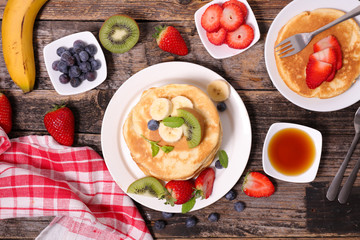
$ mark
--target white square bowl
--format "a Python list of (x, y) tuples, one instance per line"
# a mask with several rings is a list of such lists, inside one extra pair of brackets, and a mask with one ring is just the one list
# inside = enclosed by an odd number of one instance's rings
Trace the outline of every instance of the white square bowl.
[(196, 11), (194, 16), (195, 22), (196, 27), (201, 40), (206, 49), (213, 58), (218, 59), (222, 59), (231, 57), (236, 55), (245, 51), (255, 44), (260, 38), (260, 31), (254, 14), (250, 6), (246, 0), (238, 0), (246, 5), (248, 11), (248, 15), (245, 23), (252, 27), (254, 31), (254, 39), (248, 47), (244, 49), (238, 49), (230, 48), (227, 44), (223, 44), (219, 46), (212, 44), (208, 39), (206, 35), (206, 31), (201, 25), (201, 18), (206, 9), (211, 5), (216, 4), (221, 4), (229, 0), (213, 0), (202, 7)]
[[(107, 69), (105, 57), (100, 45), (94, 35), (91, 32), (85, 31), (69, 35), (54, 41), (45, 46), (43, 51), (45, 64), (48, 74), (53, 85), (56, 91), (61, 95), (72, 95), (82, 93), (92, 89), (96, 87), (100, 84), (106, 79), (107, 75)], [(78, 87), (72, 87), (69, 83), (63, 84), (59, 81), (59, 77), (62, 73), (58, 71), (53, 70), (52, 65), (53, 61), (60, 60), (60, 58), (55, 51), (60, 47), (71, 48), (75, 40), (80, 40), (84, 41), (87, 45), (94, 44), (97, 48), (97, 52), (94, 56), (95, 59), (100, 61), (101, 65), (100, 69), (97, 70), (97, 78), (93, 81), (84, 80)]]
[[(274, 123), (269, 129), (264, 142), (262, 156), (262, 161), (264, 172), (268, 175), (274, 178), (285, 181), (289, 182), (302, 183), (312, 182), (315, 178), (319, 167), (322, 149), (322, 134), (317, 130), (306, 126), (290, 123)], [(315, 146), (315, 158), (313, 163), (308, 170), (301, 174), (297, 175), (285, 175), (276, 170), (272, 165), (269, 158), (268, 153), (269, 142), (275, 134), (281, 130), (290, 128), (293, 128), (301, 130), (307, 133), (312, 139)]]

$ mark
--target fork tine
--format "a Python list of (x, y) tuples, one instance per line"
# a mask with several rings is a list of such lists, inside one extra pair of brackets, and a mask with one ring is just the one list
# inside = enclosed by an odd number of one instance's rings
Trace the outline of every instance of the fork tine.
[(275, 48), (277, 48), (284, 44), (288, 42), (291, 42), (289, 38), (288, 38), (284, 40), (274, 47)]
[(290, 41), (289, 43), (282, 47), (276, 50), (276, 52), (283, 50), (287, 50), (285, 49), (293, 46), (292, 45)]
[(295, 48), (291, 48), (282, 53), (280, 53), (277, 55), (286, 54), (281, 56), (279, 57), (282, 58), (286, 57), (291, 56), (297, 53), (295, 50)]

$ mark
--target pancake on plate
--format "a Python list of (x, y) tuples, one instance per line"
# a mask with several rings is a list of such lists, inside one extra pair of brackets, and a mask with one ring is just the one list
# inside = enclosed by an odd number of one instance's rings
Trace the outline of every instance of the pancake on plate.
[[(360, 73), (360, 29), (355, 20), (349, 19), (330, 28), (315, 36), (309, 44), (300, 52), (291, 56), (280, 59), (277, 52), (274, 52), (278, 71), (282, 79), (291, 90), (302, 96), (307, 97), (330, 98), (338, 95), (344, 92), (351, 87), (358, 77)], [(337, 39), (341, 47), (343, 61), (342, 62), (343, 66), (337, 71), (333, 80), (329, 82), (325, 81), (318, 87), (314, 89), (310, 89), (306, 83), (306, 67), (310, 56), (313, 52), (313, 44), (330, 35), (334, 35)], [(334, 9), (323, 8), (310, 11), (303, 12), (290, 19), (279, 31), (275, 46), (282, 41), (287, 38), (298, 33), (311, 32), (323, 26), (344, 15), (344, 12)]]
[[(205, 168), (211, 164), (216, 154), (220, 147), (222, 139), (222, 131), (220, 119), (217, 109), (206, 93), (194, 86), (186, 84), (170, 84), (161, 87), (151, 88), (144, 91), (138, 103), (133, 107), (126, 120), (123, 127), (123, 135), (132, 157), (135, 162), (144, 173), (165, 181), (174, 180), (182, 180), (189, 179), (196, 176)], [(163, 98), (171, 100), (179, 96), (184, 97), (191, 101), (192, 108), (201, 115), (204, 125), (202, 133), (202, 139), (196, 147), (190, 148), (188, 145), (187, 139), (184, 134), (177, 142), (166, 142), (160, 135), (158, 130), (149, 130), (147, 123), (153, 118), (150, 112), (152, 105), (156, 99)], [(167, 153), (161, 150), (154, 156), (152, 147), (149, 140), (156, 142), (160, 146), (173, 146), (173, 150)], [(174, 109), (182, 106), (173, 105)]]

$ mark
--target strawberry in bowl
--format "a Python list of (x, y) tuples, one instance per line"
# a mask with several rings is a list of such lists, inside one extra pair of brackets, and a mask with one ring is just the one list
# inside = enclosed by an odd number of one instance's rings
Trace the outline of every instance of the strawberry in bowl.
[(260, 34), (256, 19), (248, 3), (244, 0), (215, 0), (201, 7), (195, 14), (195, 21), (198, 33), (203, 44), (211, 56), (217, 59), (220, 59), (234, 56), (246, 50), (256, 43), (260, 39)]

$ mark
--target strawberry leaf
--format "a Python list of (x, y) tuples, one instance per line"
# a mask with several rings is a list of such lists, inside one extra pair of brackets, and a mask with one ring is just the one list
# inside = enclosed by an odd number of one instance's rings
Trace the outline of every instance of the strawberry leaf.
[(221, 150), (218, 152), (220, 164), (225, 168), (229, 167), (228, 166), (228, 157), (227, 153), (223, 150)]
[(162, 120), (162, 121), (165, 126), (173, 128), (177, 128), (183, 125), (184, 123), (184, 119), (181, 117), (167, 117)]
[(195, 196), (193, 197), (187, 202), (183, 204), (182, 205), (182, 213), (186, 213), (190, 211), (194, 206), (196, 202), (196, 200)]

